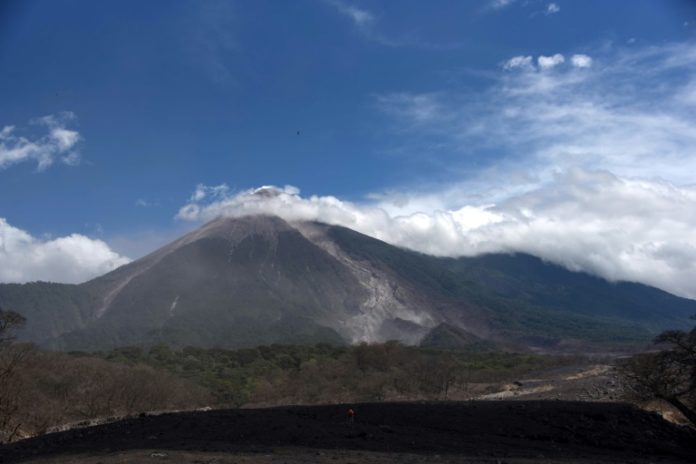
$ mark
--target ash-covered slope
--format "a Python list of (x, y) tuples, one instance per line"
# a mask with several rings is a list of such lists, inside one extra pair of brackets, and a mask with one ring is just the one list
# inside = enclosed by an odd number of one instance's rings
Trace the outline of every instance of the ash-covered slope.
[(179, 345), (238, 347), (275, 343), (350, 343), (396, 339), (409, 344), (419, 343), (433, 328), (440, 339), (444, 326), (460, 340), (486, 340), (511, 345), (557, 347), (568, 342), (633, 342), (647, 339), (662, 328), (683, 326), (696, 310), (696, 303), (640, 284), (613, 284), (585, 274), (571, 272), (526, 255), (491, 255), (486, 257), (453, 259), (436, 258), (395, 247), (345, 228), (310, 222), (289, 223), (277, 217), (220, 218), (143, 258), (80, 286), (39, 283), (20, 285), (0, 285), (0, 306), (12, 308), (26, 315), (29, 323), (22, 337), (55, 348), (89, 350), (136, 344), (171, 343)]
[(58, 346), (88, 348), (92, 346), (97, 335), (111, 346), (162, 341), (184, 345), (239, 347), (266, 343), (343, 342), (343, 338), (335, 330), (341, 322), (355, 315), (361, 300), (365, 298), (365, 290), (347, 268), (284, 221), (276, 217), (256, 216), (239, 219), (222, 219), (212, 222), (145, 258), (85, 284), (90, 290), (104, 296), (103, 303), (94, 314), (94, 320), (82, 330), (69, 333), (58, 338)]
[[(33, 297), (34, 284), (10, 287), (0, 285), (0, 300), (25, 313), (29, 321), (24, 337), (57, 348), (87, 350), (134, 344), (165, 342), (183, 345), (237, 347), (274, 343), (348, 343), (394, 339), (415, 344), (437, 322), (430, 317), (433, 303), (395, 277), (390, 279), (385, 272), (348, 259), (328, 241), (321, 226), (306, 223), (291, 225), (277, 217), (251, 216), (237, 219), (218, 219), (143, 258), (82, 285), (61, 287), (81, 297), (76, 316), (62, 312), (64, 305), (55, 298), (28, 305)], [(41, 283), (51, 292), (57, 292), (57, 284)], [(56, 325), (63, 315), (71, 322)], [(52, 314), (47, 324), (45, 313)]]

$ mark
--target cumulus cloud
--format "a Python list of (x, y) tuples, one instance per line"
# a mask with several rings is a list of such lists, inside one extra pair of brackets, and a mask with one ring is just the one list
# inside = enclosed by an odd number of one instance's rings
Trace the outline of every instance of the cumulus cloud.
[[(277, 215), (291, 221), (298, 220), (317, 220), (332, 224), (343, 225), (389, 242), (431, 253), (441, 255), (451, 254), (453, 242), (443, 243), (438, 240), (422, 240), (433, 227), (434, 216), (423, 213), (416, 213), (408, 215), (391, 214), (386, 206), (376, 202), (368, 204), (358, 204), (344, 201), (332, 196), (315, 196), (303, 197), (298, 188), (291, 186), (280, 187), (272, 186), (264, 186), (227, 195), (210, 202), (191, 202), (182, 207), (177, 215), (179, 219), (194, 221), (210, 220), (220, 216), (236, 217), (253, 214), (268, 214)], [(471, 230), (486, 224), (493, 223), (500, 219), (497, 213), (487, 210), (493, 206), (475, 207), (466, 206), (456, 211), (441, 212), (442, 218), (456, 218), (459, 228), (463, 231)]]
[[(82, 138), (77, 131), (67, 128), (68, 124), (75, 119), (75, 115), (69, 111), (64, 113), (37, 118), (31, 121), (30, 128), (35, 130), (19, 129), (14, 125), (5, 126), (0, 132), (0, 169), (6, 168), (14, 164), (32, 160), (36, 162), (38, 171), (46, 170), (57, 160), (71, 166), (79, 164), (80, 158), (75, 148)], [(25, 132), (33, 132), (30, 136), (20, 135)]]
[[(537, 69), (534, 64), (534, 57), (519, 55), (511, 58), (504, 62), (502, 67), (506, 70), (512, 70), (517, 69), (525, 71), (533, 71)], [(536, 60), (538, 66), (538, 70), (543, 71), (554, 68), (566, 62), (564, 55), (559, 53), (549, 56), (539, 55)], [(570, 64), (576, 68), (588, 68), (592, 66), (593, 60), (589, 55), (581, 54), (573, 54), (570, 59)]]
[(533, 60), (533, 56), (515, 56), (506, 61), (503, 65), (503, 68), (507, 70), (516, 69), (520, 69), (527, 70), (534, 69)]
[(571, 58), (572, 65), (578, 68), (588, 68), (592, 66), (592, 59), (590, 56), (582, 54), (574, 54)]
[(538, 65), (541, 70), (545, 70), (550, 69), (563, 63), (565, 59), (563, 55), (558, 53), (551, 56), (544, 56), (542, 55), (537, 58)]
[(40, 280), (67, 283), (79, 283), (107, 272), (129, 262), (129, 259), (112, 251), (105, 242), (77, 234), (51, 239), (39, 239), (32, 236), (27, 232), (11, 225), (4, 218), (0, 218), (0, 282), (24, 282)]

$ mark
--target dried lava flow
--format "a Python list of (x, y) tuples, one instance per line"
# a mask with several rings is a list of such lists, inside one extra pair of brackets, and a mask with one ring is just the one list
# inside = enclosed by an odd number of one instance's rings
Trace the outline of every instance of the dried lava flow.
[(645, 412), (626, 404), (552, 401), (486, 401), (480, 402), (408, 403), (375, 403), (351, 405), (355, 412), (355, 422), (351, 427), (346, 420), (347, 405), (308, 406), (173, 413), (156, 416), (145, 416), (92, 427), (45, 435), (0, 447), (0, 462), (11, 462), (60, 454), (97, 453), (142, 449), (162, 449), (195, 451), (238, 452), (257, 451), (291, 447), (396, 452), (452, 454), (481, 457), (581, 458), (609, 460), (634, 459), (642, 461), (651, 457), (670, 462), (696, 462), (696, 432), (668, 423), (656, 414)]

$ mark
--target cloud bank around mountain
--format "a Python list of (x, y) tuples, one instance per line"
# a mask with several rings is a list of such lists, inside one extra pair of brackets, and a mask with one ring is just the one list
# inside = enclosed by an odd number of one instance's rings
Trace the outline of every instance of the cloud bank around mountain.
[(47, 281), (67, 283), (79, 283), (112, 270), (131, 260), (112, 251), (105, 242), (78, 234), (72, 234), (64, 237), (43, 239), (34, 237), (25, 231), (12, 226), (4, 218), (0, 218), (0, 282), (8, 282)]
[(375, 104), (404, 135), (404, 147), (419, 147), (419, 138), (438, 137), (442, 152), (425, 153), (456, 168), (473, 150), (509, 153), (478, 170), (476, 174), (447, 185), (378, 193), (360, 202), (349, 202), (330, 196), (302, 196), (296, 187), (268, 187), (232, 192), (225, 186), (199, 187), (176, 217), (200, 222), (221, 215), (276, 214), (289, 220), (316, 220), (349, 227), (393, 244), (441, 256), (467, 256), (490, 252), (528, 252), (575, 270), (585, 271), (613, 280), (644, 282), (683, 296), (696, 298), (696, 131), (696, 99), (692, 98), (696, 71), (696, 48), (687, 43), (654, 47), (611, 50), (593, 54), (575, 53), (567, 59), (559, 53), (536, 60), (530, 56), (515, 57), (505, 62), (499, 78), (485, 95), (472, 95), (460, 90), (436, 88), (424, 93), (377, 94)]
[(561, 174), (545, 186), (494, 205), (464, 205), (457, 209), (438, 209), (399, 214), (400, 207), (390, 203), (355, 204), (330, 196), (301, 196), (297, 188), (267, 186), (236, 193), (204, 204), (192, 202), (182, 207), (178, 214), (180, 219), (202, 221), (221, 216), (242, 216), (252, 214), (274, 214), (289, 220), (314, 220), (347, 227), (396, 245), (439, 256), (470, 256), (491, 252), (527, 252), (575, 270), (586, 271), (609, 279), (643, 282), (683, 296), (696, 297), (696, 242), (693, 232), (696, 228), (696, 188), (681, 188), (667, 182), (619, 178), (607, 172), (578, 170)]

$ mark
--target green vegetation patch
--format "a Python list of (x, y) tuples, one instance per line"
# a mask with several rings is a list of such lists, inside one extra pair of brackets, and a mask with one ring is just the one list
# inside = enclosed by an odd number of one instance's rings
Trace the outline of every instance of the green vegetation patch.
[(240, 406), (250, 404), (300, 404), (365, 401), (428, 399), (443, 399), (462, 398), (470, 383), (495, 382), (536, 370), (577, 363), (579, 358), (504, 352), (462, 352), (423, 347), (408, 347), (395, 342), (381, 344), (340, 347), (320, 343), (312, 346), (274, 345), (235, 350), (196, 348), (191, 347), (176, 349), (166, 345), (159, 345), (149, 349), (134, 347), (122, 348), (92, 354), (109, 361), (133, 365), (143, 364), (157, 369), (161, 369), (205, 387), (212, 392), (220, 406)]

